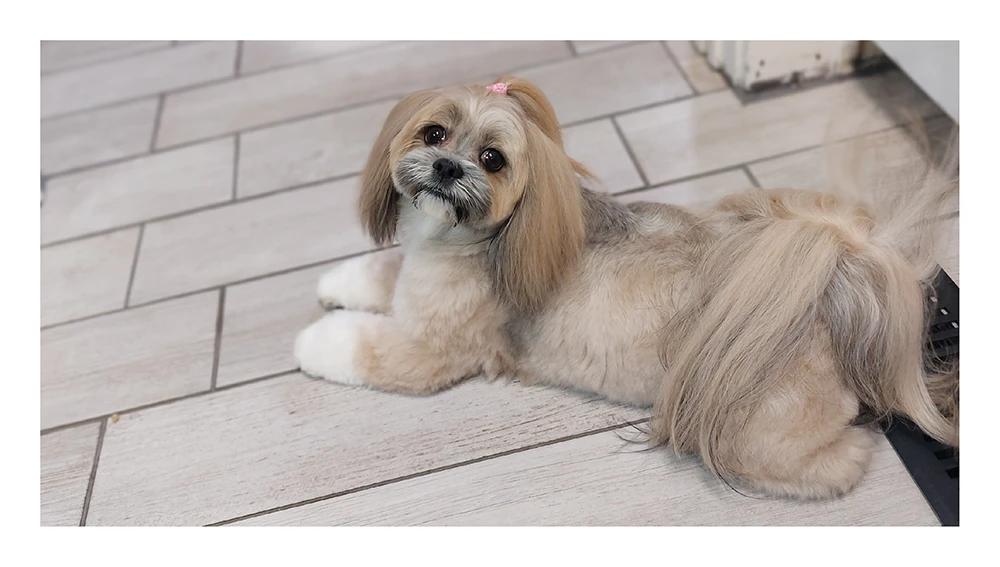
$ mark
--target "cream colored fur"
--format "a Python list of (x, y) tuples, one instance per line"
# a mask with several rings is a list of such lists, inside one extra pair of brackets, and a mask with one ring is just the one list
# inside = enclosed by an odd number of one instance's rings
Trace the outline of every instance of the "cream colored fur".
[[(822, 499), (846, 493), (863, 477), (872, 453), (873, 432), (854, 423), (863, 404), (878, 414), (905, 414), (939, 440), (957, 445), (957, 424), (949, 422), (933, 404), (946, 392), (957, 391), (957, 377), (925, 376), (922, 366), (924, 288), (934, 275), (925, 241), (935, 204), (952, 188), (951, 181), (912, 183), (909, 196), (886, 210), (850, 195), (841, 197), (793, 190), (754, 190), (725, 199), (707, 212), (651, 203), (625, 205), (583, 188), (586, 170), (565, 155), (555, 114), (541, 91), (524, 81), (507, 77), (508, 95), (499, 95), (477, 86), (414, 93), (393, 109), (372, 152), (363, 177), (361, 216), (372, 237), (384, 245), (398, 238), (402, 250), (348, 260), (323, 277), (318, 289), (323, 304), (341, 307), (300, 333), (294, 351), (303, 371), (340, 383), (410, 394), (431, 394), (475, 375), (518, 377), (525, 382), (574, 388), (653, 410), (652, 440), (700, 455), (713, 472), (779, 495)], [(508, 166), (499, 172), (469, 171), (483, 178), (480, 213), (459, 222), (462, 201), (436, 197), (402, 176), (405, 158), (424, 147), (423, 135), (430, 123), (445, 126), (449, 138), (437, 149), (475, 164), (485, 138), (507, 156)]]

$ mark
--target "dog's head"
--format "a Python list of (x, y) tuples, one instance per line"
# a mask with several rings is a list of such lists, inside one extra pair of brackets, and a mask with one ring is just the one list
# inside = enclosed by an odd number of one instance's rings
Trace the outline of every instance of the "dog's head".
[(363, 171), (360, 203), (363, 226), (378, 244), (389, 244), (395, 236), (400, 202), (409, 203), (445, 228), (481, 235), (488, 248), (496, 292), (508, 305), (527, 312), (536, 309), (580, 255), (585, 239), (580, 187), (575, 175), (586, 171), (563, 152), (561, 132), (552, 106), (539, 89), (527, 81), (503, 77), (492, 85), (422, 91), (408, 95), (391, 110)]

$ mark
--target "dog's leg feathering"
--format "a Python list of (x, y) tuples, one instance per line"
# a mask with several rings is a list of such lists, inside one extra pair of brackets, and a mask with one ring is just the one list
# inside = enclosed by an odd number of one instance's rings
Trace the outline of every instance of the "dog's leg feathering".
[(358, 365), (358, 356), (363, 336), (363, 328), (373, 326), (372, 319), (378, 315), (361, 312), (342, 311), (326, 315), (299, 333), (294, 345), (294, 355), (302, 372), (308, 375), (341, 384), (357, 386), (366, 384)]
[(367, 386), (382, 390), (415, 395), (426, 395), (444, 389), (477, 372), (472, 366), (434, 350), (421, 339), (411, 337), (401, 329), (397, 321), (387, 315), (356, 311), (339, 310), (328, 314), (299, 333), (294, 346), (294, 355), (302, 373), (336, 383), (354, 386)]

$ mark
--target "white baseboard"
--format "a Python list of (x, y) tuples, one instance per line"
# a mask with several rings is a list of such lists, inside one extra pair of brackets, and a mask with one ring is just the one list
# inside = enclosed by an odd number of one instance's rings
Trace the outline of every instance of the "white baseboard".
[(781, 84), (804, 80), (832, 78), (852, 73), (853, 63), (861, 53), (862, 42), (858, 41), (695, 41), (695, 47), (704, 54), (709, 64), (726, 75), (734, 86), (746, 90), (752, 90), (766, 84)]

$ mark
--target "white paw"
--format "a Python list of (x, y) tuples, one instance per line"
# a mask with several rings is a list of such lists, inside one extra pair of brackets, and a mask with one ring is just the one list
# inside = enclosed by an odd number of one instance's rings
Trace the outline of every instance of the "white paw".
[(363, 310), (379, 308), (384, 301), (383, 282), (373, 281), (373, 276), (378, 274), (379, 263), (384, 261), (379, 254), (370, 254), (342, 262), (323, 275), (318, 282), (317, 293), (321, 304), (328, 309), (342, 308), (350, 310)]
[(338, 311), (325, 316), (299, 333), (294, 345), (294, 355), (303, 373), (337, 383), (349, 385), (361, 385), (366, 384), (356, 365), (357, 354), (361, 338), (361, 331), (366, 317), (374, 316), (367, 313), (344, 311)]

